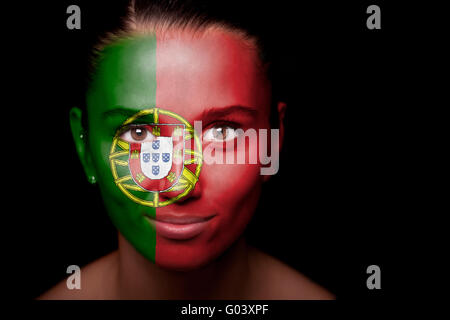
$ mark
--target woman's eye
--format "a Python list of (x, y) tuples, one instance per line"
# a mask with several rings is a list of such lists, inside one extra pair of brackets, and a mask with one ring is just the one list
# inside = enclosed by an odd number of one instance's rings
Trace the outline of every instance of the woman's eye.
[(209, 129), (204, 133), (204, 137), (203, 139), (207, 141), (215, 141), (222, 142), (231, 140), (235, 139), (238, 135), (237, 129), (229, 126), (225, 126), (223, 125), (221, 126), (215, 126)]
[(154, 139), (154, 136), (144, 127), (140, 127), (136, 126), (138, 127), (133, 127), (129, 129), (122, 133), (121, 138), (122, 139), (129, 142), (139, 142), (150, 141)]

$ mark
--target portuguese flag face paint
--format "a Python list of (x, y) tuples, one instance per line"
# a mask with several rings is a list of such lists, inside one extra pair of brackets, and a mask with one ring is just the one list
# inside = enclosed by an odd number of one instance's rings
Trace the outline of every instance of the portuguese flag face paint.
[[(91, 86), (87, 96), (89, 149), (99, 185), (106, 208), (114, 224), (125, 238), (142, 254), (148, 259), (155, 261), (156, 235), (155, 230), (146, 220), (145, 216), (156, 217), (155, 207), (142, 205), (140, 202), (134, 201), (121, 190), (119, 179), (130, 175), (128, 165), (120, 166), (121, 161), (127, 161), (130, 145), (117, 140), (117, 133), (125, 121), (142, 110), (156, 107), (156, 36), (147, 36), (142, 38), (132, 39), (124, 39), (105, 48), (98, 62)], [(150, 123), (154, 123), (154, 113), (145, 115), (146, 119), (140, 119)], [(153, 201), (152, 193), (148, 193), (142, 200)], [(112, 164), (115, 169), (116, 177), (112, 174)], [(122, 149), (124, 156), (116, 156)]]
[[(221, 254), (242, 234), (254, 211), (259, 197), (261, 183), (260, 166), (253, 164), (205, 164), (202, 160), (202, 142), (193, 127), (194, 121), (202, 121), (203, 131), (224, 128), (232, 131), (232, 125), (242, 129), (268, 128), (270, 95), (267, 80), (261, 74), (256, 51), (242, 45), (241, 39), (216, 30), (201, 37), (182, 32), (173, 38), (150, 35), (132, 36), (108, 45), (97, 62), (95, 73), (87, 95), (88, 125), (87, 157), (82, 161), (86, 171), (93, 172), (99, 185), (106, 208), (114, 224), (127, 241), (146, 258), (168, 268), (189, 269), (204, 265)], [(249, 151), (244, 143), (222, 153)], [(212, 140), (206, 143), (223, 143)]]

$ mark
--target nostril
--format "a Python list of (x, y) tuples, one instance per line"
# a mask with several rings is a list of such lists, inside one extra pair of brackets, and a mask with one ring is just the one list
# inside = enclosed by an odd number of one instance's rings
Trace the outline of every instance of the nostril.
[(175, 202), (173, 203), (176, 204), (186, 204), (191, 202), (197, 199), (195, 198), (197, 197), (193, 197), (189, 195), (186, 196), (181, 198)]
[(184, 191), (182, 190), (180, 191), (176, 191), (164, 192), (160, 192), (159, 195), (160, 201), (167, 200), (171, 199), (179, 195)]
[[(201, 194), (201, 188), (199, 184), (198, 182), (193, 189), (183, 197), (176, 201), (175, 203), (183, 203), (194, 200), (200, 198)], [(162, 192), (159, 195), (160, 201), (165, 201), (173, 198), (178, 196), (183, 193), (187, 189), (183, 189), (178, 191)]]

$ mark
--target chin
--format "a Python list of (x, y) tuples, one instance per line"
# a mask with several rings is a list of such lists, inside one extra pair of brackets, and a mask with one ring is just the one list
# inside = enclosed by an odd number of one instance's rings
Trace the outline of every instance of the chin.
[(209, 245), (196, 243), (195, 239), (188, 241), (164, 240), (157, 241), (157, 245), (155, 257), (155, 263), (159, 266), (168, 269), (179, 271), (188, 271), (201, 268), (208, 264), (220, 255), (219, 251), (211, 249)]
[(169, 269), (179, 271), (189, 271), (202, 268), (217, 259), (234, 242), (229, 239), (225, 242), (219, 242), (217, 238), (212, 242), (204, 242), (201, 238), (194, 239), (196, 238), (186, 241), (180, 241), (157, 238), (157, 242), (155, 258), (155, 262), (158, 266)]
[(161, 253), (156, 255), (155, 263), (159, 266), (163, 268), (172, 270), (177, 271), (189, 271), (199, 269), (207, 265), (217, 257), (215, 257), (209, 254), (197, 254), (193, 253), (185, 254), (177, 253), (179, 254), (172, 254), (169, 249), (169, 252)]

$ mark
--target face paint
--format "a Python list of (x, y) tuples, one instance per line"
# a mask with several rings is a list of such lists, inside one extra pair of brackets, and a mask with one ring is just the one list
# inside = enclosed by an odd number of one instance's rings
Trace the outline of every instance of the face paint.
[(154, 207), (144, 206), (131, 200), (119, 189), (111, 171), (111, 163), (110, 156), (117, 131), (130, 116), (144, 109), (155, 107), (156, 91), (156, 61), (155, 57), (156, 37), (148, 36), (131, 40), (126, 38), (105, 48), (98, 62), (87, 97), (88, 127), (88, 147), (91, 161), (86, 161), (85, 167), (89, 166), (93, 168), (107, 211), (113, 223), (127, 240), (143, 255), (150, 260), (155, 261), (156, 236), (155, 231), (145, 218), (147, 216), (156, 216)]
[[(243, 44), (240, 37), (216, 30), (198, 36), (182, 31), (173, 37), (137, 36), (116, 42), (103, 50), (87, 98), (89, 126), (88, 131), (88, 159), (83, 163), (86, 170), (94, 172), (108, 212), (114, 224), (125, 238), (145, 257), (164, 267), (184, 270), (201, 267), (219, 256), (242, 234), (256, 207), (262, 182), (259, 165), (243, 164), (201, 164), (202, 145), (198, 143), (191, 125), (197, 120), (202, 120), (204, 130), (224, 127), (228, 129), (269, 128), (270, 87), (266, 78), (262, 76), (256, 51)], [(175, 162), (177, 155), (181, 155), (182, 163)], [(183, 129), (184, 139), (177, 135)]]
[[(161, 207), (169, 205), (187, 196), (194, 188), (198, 180), (202, 164), (202, 146), (199, 138), (191, 124), (175, 113), (157, 108), (153, 108), (140, 111), (125, 121), (114, 137), (109, 156), (112, 175), (119, 189), (130, 199), (143, 206), (156, 207)], [(146, 118), (150, 120), (152, 124), (139, 124), (135, 122), (141, 122)], [(149, 218), (156, 218), (151, 214)]]

